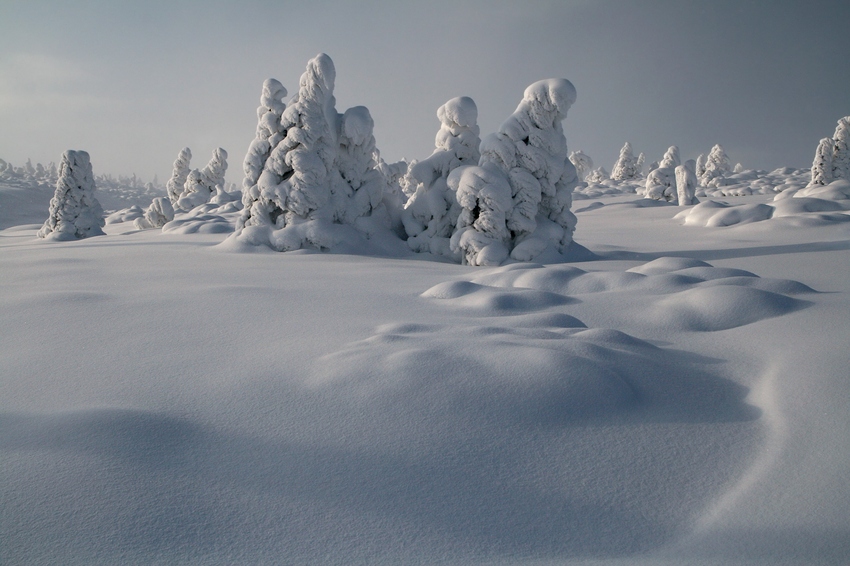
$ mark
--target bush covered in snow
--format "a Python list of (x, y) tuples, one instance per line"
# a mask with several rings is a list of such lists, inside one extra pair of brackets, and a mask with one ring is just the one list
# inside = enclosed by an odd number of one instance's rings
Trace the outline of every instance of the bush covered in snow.
[(651, 170), (647, 175), (644, 194), (646, 198), (671, 202), (677, 201), (677, 178), (675, 170), (681, 165), (678, 146), (670, 146), (660, 162), (658, 167)]
[(180, 152), (173, 165), (173, 170), (171, 178), (166, 182), (166, 188), (168, 197), (174, 206), (182, 194), (190, 171), (190, 164), (192, 156), (190, 148), (184, 147)]
[(69, 240), (101, 235), (104, 224), (103, 211), (94, 194), (95, 186), (89, 154), (84, 151), (67, 150), (62, 156), (57, 183), (54, 196), (50, 202), (49, 216), (37, 234), (40, 238), (58, 240)]
[(527, 88), (517, 109), (502, 125), (497, 133), (482, 140), (479, 166), (457, 169), (448, 178), (449, 186), (456, 190), (457, 199), (463, 209), (451, 240), (451, 249), (462, 254), (462, 262), (473, 265), (492, 265), (500, 263), (509, 256), (520, 261), (529, 261), (551, 246), (558, 252), (564, 252), (572, 241), (576, 219), (570, 210), (573, 190), (578, 182), (575, 168), (568, 158), (567, 146), (561, 123), (576, 98), (575, 87), (566, 79), (549, 79), (534, 83)]
[(197, 206), (208, 203), (214, 195), (223, 190), (225, 182), (225, 175), (227, 168), (227, 153), (222, 147), (214, 150), (210, 161), (203, 170), (194, 169), (189, 172), (184, 185), (183, 190), (174, 206), (178, 209), (189, 210)]
[(720, 144), (716, 144), (712, 149), (707, 158), (705, 159), (703, 172), (699, 175), (700, 165), (699, 158), (697, 161), (697, 172), (699, 176), (699, 183), (703, 186), (707, 187), (712, 186), (717, 187), (723, 185), (726, 177), (731, 174), (732, 170), (731, 163), (723, 148)]
[(839, 119), (833, 138), (825, 138), (820, 141), (816, 151), (811, 171), (811, 180), (810, 185), (827, 185), (835, 180), (850, 179), (850, 116)]
[(569, 159), (570, 161), (576, 169), (579, 180), (586, 180), (586, 178), (594, 169), (594, 163), (591, 157), (584, 153), (582, 150), (569, 153)]
[(148, 209), (145, 210), (144, 215), (134, 220), (134, 225), (139, 229), (143, 229), (160, 228), (174, 219), (174, 210), (169, 199), (165, 197), (156, 197), (152, 202)]
[(611, 175), (611, 179), (619, 181), (633, 179), (640, 175), (640, 170), (636, 159), (633, 155), (632, 145), (627, 141), (620, 151), (619, 157), (612, 170)]
[(468, 97), (457, 97), (448, 101), (437, 110), (437, 116), (441, 123), (435, 142), (435, 149), (431, 156), (421, 161), (410, 163), (404, 183), (412, 193), (405, 204), (402, 219), (408, 237), (407, 242), (411, 249), (418, 252), (429, 252), (449, 257), (456, 257), (450, 248), (450, 239), (455, 229), (461, 209), (454, 191), (449, 186), (447, 180), (451, 172), (461, 166), (478, 164), (480, 157), (479, 149), (480, 141), (477, 122), (478, 112), (474, 101)]

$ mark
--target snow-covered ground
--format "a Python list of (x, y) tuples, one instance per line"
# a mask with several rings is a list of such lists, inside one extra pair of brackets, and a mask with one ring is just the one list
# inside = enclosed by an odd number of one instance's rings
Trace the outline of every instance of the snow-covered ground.
[[(577, 195), (572, 209), (579, 221), (573, 239), (596, 255), (579, 262), (478, 268), (428, 260), (413, 252), (390, 257), (295, 252), (237, 253), (223, 243), (239, 213), (208, 209), (180, 215), (162, 230), (138, 231), (126, 210), (104, 226), (105, 235), (74, 242), (45, 242), (36, 238), (53, 191), (0, 187), (0, 564), (850, 564), (850, 214), (839, 183), (828, 197), (779, 198), (742, 175), (740, 196), (702, 195), (698, 207), (678, 207), (609, 188)], [(103, 203), (108, 212), (135, 202)]]

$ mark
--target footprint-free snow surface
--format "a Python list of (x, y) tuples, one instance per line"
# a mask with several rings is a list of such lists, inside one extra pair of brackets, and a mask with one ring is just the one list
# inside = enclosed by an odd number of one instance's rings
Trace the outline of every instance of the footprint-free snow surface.
[[(772, 194), (741, 197), (682, 219), (676, 206), (646, 206), (631, 194), (580, 204), (575, 240), (595, 254), (591, 261), (475, 268), (425, 260), (416, 255), (392, 258), (320, 253), (238, 253), (221, 244), (232, 228), (232, 210), (202, 210), (180, 216), (163, 230), (136, 231), (131, 210), (112, 215), (103, 236), (59, 244), (39, 241), (30, 209), (18, 225), (5, 215), (0, 250), (0, 564), (850, 564), (850, 357), (850, 223), (800, 196), (796, 223), (779, 221)], [(704, 220), (738, 206), (737, 223)]]

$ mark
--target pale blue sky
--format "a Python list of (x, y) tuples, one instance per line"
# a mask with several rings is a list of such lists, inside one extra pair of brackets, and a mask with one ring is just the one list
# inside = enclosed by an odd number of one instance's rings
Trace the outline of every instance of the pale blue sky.
[(179, 150), (188, 145), (194, 152), (193, 166), (202, 167), (217, 145), (229, 151), (229, 181), (241, 182), (241, 163), (256, 126), (255, 110), (264, 78), (277, 77), (293, 95), (307, 61), (321, 51), (330, 54), (337, 68), (337, 110), (365, 104), (374, 116), (376, 141), (386, 160), (429, 156), (438, 126), (435, 109), (452, 96), (470, 95), (478, 105), (482, 136), (494, 131), (515, 108), (527, 84), (543, 78), (567, 78), (575, 84), (579, 97), (564, 125), (571, 150), (582, 149), (609, 171), (623, 142), (628, 141), (650, 161), (659, 159), (670, 144), (679, 145), (684, 158), (693, 158), (721, 142), (732, 160), (748, 168), (809, 167), (819, 138), (833, 135), (836, 120), (850, 113), (850, 3), (844, 0), (798, 2), (780, 1), (536, 1), (330, 2), (244, 1), (163, 2), (0, 0), (0, 157), (19, 165), (29, 157), (39, 162), (57, 161), (64, 149), (84, 149), (90, 152), (96, 173), (157, 175), (164, 181)]

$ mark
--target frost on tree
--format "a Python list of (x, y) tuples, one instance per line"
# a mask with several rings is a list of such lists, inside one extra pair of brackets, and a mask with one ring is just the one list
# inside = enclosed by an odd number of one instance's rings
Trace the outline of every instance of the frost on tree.
[(227, 152), (222, 148), (218, 148), (213, 151), (212, 159), (203, 170), (193, 170), (189, 172), (181, 194), (176, 203), (175, 207), (184, 210), (190, 210), (195, 207), (209, 202), (213, 195), (223, 190), (225, 182), (225, 174), (228, 166), (227, 161)]
[(620, 151), (619, 157), (611, 173), (611, 179), (620, 181), (634, 179), (640, 174), (637, 168), (637, 161), (633, 155), (632, 145), (627, 141)]
[(376, 162), (371, 116), (364, 107), (355, 107), (342, 116), (336, 112), (334, 94), (335, 69), (331, 58), (324, 54), (320, 54), (309, 62), (300, 80), (298, 93), (291, 99), (280, 120), (282, 138), (272, 149), (255, 185), (243, 193), (243, 211), (237, 223), (234, 237), (252, 245), (267, 245), (279, 251), (299, 249), (305, 246), (321, 249), (334, 247), (343, 232), (334, 226), (342, 224), (364, 224), (362, 217), (370, 214), (380, 201), (385, 183)]
[[(699, 184), (706, 187), (713, 186), (718, 187), (723, 185), (726, 177), (730, 174), (732, 170), (731, 163), (722, 146), (717, 143), (712, 149), (705, 161), (704, 171), (699, 178)], [(699, 160), (697, 166), (699, 170)]]
[(457, 97), (446, 102), (436, 111), (441, 126), (436, 136), (434, 152), (428, 158), (410, 164), (403, 183), (411, 193), (402, 212), (402, 220), (408, 237), (407, 242), (411, 249), (418, 252), (428, 252), (449, 257), (457, 257), (450, 249), (450, 240), (460, 214), (460, 207), (454, 191), (449, 187), (447, 180), (451, 172), (461, 166), (478, 164), (480, 157), (479, 149), (480, 141), (477, 122), (478, 112), (474, 101), (468, 97)]
[[(479, 166), (459, 169), (450, 175), (449, 184), (456, 192), (462, 211), (451, 241), (452, 250), (461, 254), (463, 262), (474, 265), (492, 265), (504, 260), (509, 250), (511, 257), (519, 261), (529, 261), (551, 246), (558, 252), (565, 252), (572, 240), (577, 218), (570, 211), (573, 190), (578, 184), (576, 169), (569, 160), (562, 123), (576, 98), (575, 87), (566, 79), (551, 79), (536, 82), (528, 87), (517, 109), (502, 125), (497, 133), (482, 140)], [(510, 200), (505, 200), (505, 187)]]
[(826, 185), (833, 181), (833, 162), (834, 140), (830, 138), (823, 138), (818, 145), (815, 155), (811, 171), (811, 179), (810, 186), (817, 185)]
[(144, 211), (144, 216), (135, 219), (134, 224), (136, 228), (143, 229), (160, 228), (174, 219), (174, 209), (169, 199), (164, 197), (158, 197), (153, 199), (152, 204)]
[(581, 150), (569, 153), (569, 159), (570, 161), (576, 169), (579, 180), (585, 180), (594, 168), (593, 159)]
[(49, 216), (37, 234), (40, 238), (59, 240), (72, 240), (103, 234), (102, 228), (105, 223), (101, 206), (94, 196), (95, 186), (89, 154), (84, 151), (67, 150), (62, 156), (58, 179), (54, 195), (50, 203)]
[(676, 168), (681, 165), (681, 161), (678, 147), (674, 145), (669, 147), (662, 159), (658, 167), (650, 171), (646, 178), (645, 187), (645, 198), (675, 202), (677, 199), (677, 183)]
[(281, 118), (286, 106), (283, 100), (287, 95), (287, 91), (280, 82), (270, 77), (263, 84), (259, 107), (257, 109), (258, 123), (255, 138), (251, 143), (243, 163), (244, 178), (242, 182), (244, 191), (250, 191), (255, 187), (260, 175), (273, 148), (278, 144), (285, 134), (281, 122)]
[(166, 187), (168, 197), (172, 204), (176, 204), (183, 192), (190, 170), (190, 163), (192, 156), (190, 148), (184, 147), (180, 152), (173, 165), (173, 172), (171, 177), (167, 182)]
[(674, 170), (678, 204), (681, 206), (688, 206), (696, 204), (696, 200), (695, 193), (696, 193), (697, 181), (695, 173), (688, 165), (677, 165)]
[(832, 174), (833, 181), (841, 179), (850, 180), (850, 115), (839, 120), (833, 137)]
[(610, 179), (610, 175), (604, 167), (605, 166), (601, 166), (595, 169), (594, 169), (585, 177), (585, 181), (589, 184), (600, 184)]
[(700, 178), (705, 174), (706, 166), (706, 156), (700, 153), (696, 160), (695, 165), (695, 173), (699, 181)]

